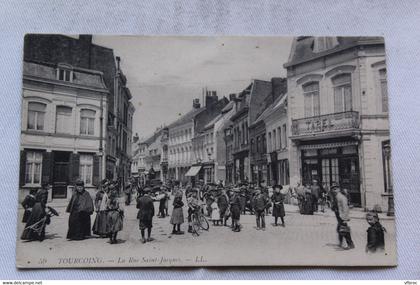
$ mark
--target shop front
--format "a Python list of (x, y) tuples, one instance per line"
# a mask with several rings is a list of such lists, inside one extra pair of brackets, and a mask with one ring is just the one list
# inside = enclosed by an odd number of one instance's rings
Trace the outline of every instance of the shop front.
[(338, 183), (342, 189), (347, 190), (350, 204), (356, 207), (361, 207), (360, 175), (358, 142), (351, 139), (346, 141), (325, 143), (321, 142), (307, 142), (299, 146), (301, 157), (301, 174), (303, 185), (311, 184), (314, 179), (318, 181), (320, 185), (325, 185), (330, 186), (332, 182)]

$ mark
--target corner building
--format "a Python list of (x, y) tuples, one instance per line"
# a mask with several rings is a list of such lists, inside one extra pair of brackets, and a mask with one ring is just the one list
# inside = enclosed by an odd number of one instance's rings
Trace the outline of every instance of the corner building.
[(392, 192), (388, 104), (384, 40), (379, 37), (299, 37), (294, 39), (289, 60), (284, 66), (287, 70), (288, 88), (288, 119), (290, 127), (290, 173), (292, 186), (300, 179), (305, 185), (316, 179), (327, 185), (337, 182), (348, 191), (350, 203), (354, 206), (369, 209), (379, 205), (384, 212), (388, 207), (388, 199)]

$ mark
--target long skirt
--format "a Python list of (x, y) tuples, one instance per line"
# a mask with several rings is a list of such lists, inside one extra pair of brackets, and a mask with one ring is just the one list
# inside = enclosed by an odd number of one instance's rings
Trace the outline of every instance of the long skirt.
[(26, 223), (25, 228), (21, 236), (22, 241), (23, 240), (43, 240), (43, 239), (45, 235), (45, 227), (42, 228), (36, 227), (40, 229), (40, 231), (36, 231), (29, 227), (34, 225), (34, 224), (39, 222), (44, 218), (46, 214), (45, 210), (41, 204), (42, 203), (36, 203), (33, 208), (28, 218)]
[(285, 212), (284, 205), (282, 202), (281, 204), (275, 205), (273, 207), (273, 214), (272, 212), (273, 217), (283, 217), (285, 216)]
[(182, 207), (178, 208), (174, 208), (172, 212), (172, 217), (171, 215), (170, 223), (173, 225), (179, 224), (183, 224), (184, 222), (184, 218), (183, 211)]
[(221, 220), (220, 217), (220, 213), (219, 208), (214, 208), (212, 209), (211, 220), (216, 221)]
[(302, 201), (302, 214), (307, 215), (313, 215), (314, 210), (313, 207), (313, 201), (311, 196), (307, 195), (305, 199), (305, 200)]
[(69, 221), (68, 223), (69, 227), (67, 235), (67, 239), (76, 240), (81, 240), (91, 235), (91, 225), (90, 214), (86, 212), (72, 212), (69, 217)]
[(115, 210), (108, 212), (107, 219), (107, 226), (106, 228), (108, 233), (114, 233), (122, 230), (123, 228), (123, 219), (122, 215), (119, 211)]
[(94, 234), (99, 235), (106, 235), (108, 234), (107, 227), (107, 219), (108, 221), (107, 212), (105, 211), (99, 211), (96, 216), (92, 230)]

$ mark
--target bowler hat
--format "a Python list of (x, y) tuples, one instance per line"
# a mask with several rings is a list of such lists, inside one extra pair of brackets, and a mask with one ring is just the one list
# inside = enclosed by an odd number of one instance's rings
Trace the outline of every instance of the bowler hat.
[(84, 181), (80, 179), (78, 179), (75, 183), (76, 186), (84, 186)]
[(339, 186), (336, 182), (332, 182), (331, 185), (330, 189), (331, 187), (331, 189), (338, 188), (339, 188)]

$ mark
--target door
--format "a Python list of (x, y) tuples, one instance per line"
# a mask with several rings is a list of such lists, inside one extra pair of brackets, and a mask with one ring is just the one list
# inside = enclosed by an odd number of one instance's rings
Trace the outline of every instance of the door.
[(318, 159), (305, 159), (303, 160), (302, 177), (303, 177), (302, 182), (304, 185), (311, 185), (313, 179), (319, 179), (319, 172), (320, 172), (319, 168)]
[(69, 168), (70, 152), (54, 152), (54, 164), (53, 177), (52, 194), (52, 198), (67, 198), (67, 188), (69, 181)]
[(357, 207), (361, 206), (360, 180), (358, 157), (346, 157), (340, 159), (340, 167), (341, 187), (347, 190), (348, 193), (349, 203)]

